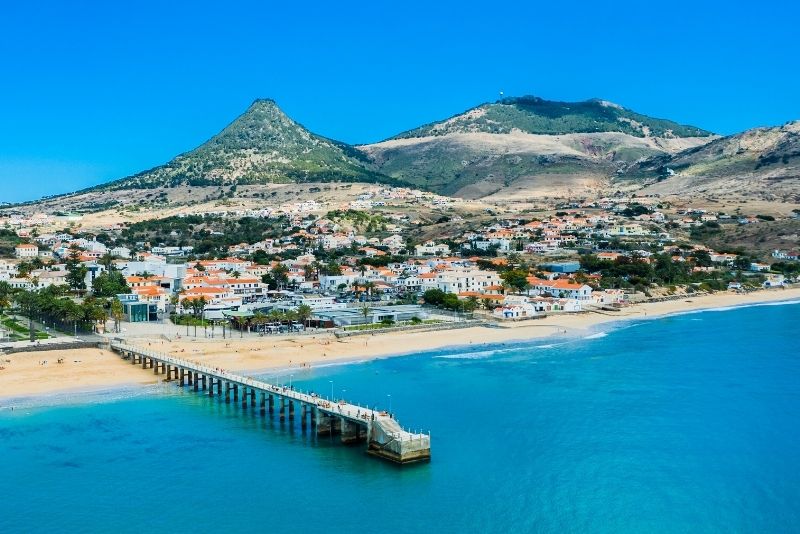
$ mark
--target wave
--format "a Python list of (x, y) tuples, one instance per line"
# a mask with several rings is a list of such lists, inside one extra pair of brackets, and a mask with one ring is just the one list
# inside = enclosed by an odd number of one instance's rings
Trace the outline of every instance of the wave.
[(461, 359), (465, 360), (486, 359), (501, 354), (516, 352), (535, 349), (549, 349), (566, 344), (567, 342), (557, 343), (536, 345), (521, 343), (515, 344), (514, 346), (481, 351), (469, 352), (452, 352), (444, 354), (437, 354), (432, 357), (436, 359)]
[[(800, 304), (800, 300), (796, 299), (791, 300), (764, 302), (760, 302), (744, 304), (734, 304), (727, 306), (712, 307), (681, 311), (674, 312), (660, 316), (656, 316), (652, 317), (653, 320), (665, 317), (671, 317), (685, 315), (690, 315), (711, 312), (726, 312), (755, 307), (779, 306), (794, 305)], [(646, 320), (651, 318), (642, 317), (641, 320)]]
[(602, 338), (607, 336), (609, 334), (606, 332), (598, 332), (584, 337), (583, 339), (589, 340), (592, 339), (597, 339)]
[(513, 349), (502, 349), (482, 351), (467, 353), (457, 353), (437, 355), (433, 358), (440, 359), (485, 359), (499, 354), (519, 350), (517, 347)]

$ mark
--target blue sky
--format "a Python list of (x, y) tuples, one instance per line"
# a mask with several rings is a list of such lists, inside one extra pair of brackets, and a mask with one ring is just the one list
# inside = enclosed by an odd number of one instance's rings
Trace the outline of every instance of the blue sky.
[(497, 98), (500, 90), (507, 95), (533, 94), (555, 100), (607, 99), (646, 114), (692, 124), (724, 134), (800, 118), (800, 46), (796, 39), (800, 10), (793, 2), (550, 2), (399, 2), (394, 6), (381, 6), (379, 2), (109, 2), (76, 2), (17, 2), (4, 4), (0, 18), (0, 201), (15, 201), (68, 191), (132, 174), (162, 163), (208, 139), (259, 97), (273, 97), (288, 114), (317, 133), (352, 143), (370, 142)]

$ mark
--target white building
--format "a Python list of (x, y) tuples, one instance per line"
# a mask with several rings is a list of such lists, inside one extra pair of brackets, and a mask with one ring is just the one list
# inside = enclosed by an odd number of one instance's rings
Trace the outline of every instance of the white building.
[(33, 244), (20, 244), (15, 247), (15, 255), (17, 258), (26, 259), (34, 258), (38, 257), (39, 251), (38, 246)]
[(444, 292), (458, 294), (464, 292), (482, 292), (489, 286), (502, 284), (498, 273), (493, 271), (474, 269), (453, 269), (436, 273), (435, 279), (436, 287)]
[(415, 246), (415, 251), (417, 256), (430, 255), (449, 255), (450, 251), (449, 246), (445, 244), (437, 244), (433, 241), (429, 241), (423, 244)]

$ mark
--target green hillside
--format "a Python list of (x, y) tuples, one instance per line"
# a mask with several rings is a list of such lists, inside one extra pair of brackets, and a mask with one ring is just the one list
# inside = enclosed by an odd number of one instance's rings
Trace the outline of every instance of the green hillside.
[(399, 134), (396, 139), (446, 135), (452, 133), (482, 132), (487, 133), (508, 133), (515, 130), (533, 134), (558, 135), (571, 133), (620, 132), (639, 137), (705, 137), (713, 134), (699, 128), (679, 124), (670, 120), (652, 118), (629, 110), (615, 104), (597, 99), (580, 102), (568, 102), (550, 101), (534, 96), (525, 96), (504, 99), (481, 105), (453, 118), (433, 123)]
[(271, 100), (256, 100), (245, 113), (236, 119), (218, 134), (196, 149), (178, 156), (165, 165), (104, 185), (101, 189), (117, 189), (171, 187), (182, 185), (199, 186), (209, 185), (329, 181), (388, 182), (392, 180), (367, 168), (363, 154), (348, 145), (313, 134), (288, 116)]

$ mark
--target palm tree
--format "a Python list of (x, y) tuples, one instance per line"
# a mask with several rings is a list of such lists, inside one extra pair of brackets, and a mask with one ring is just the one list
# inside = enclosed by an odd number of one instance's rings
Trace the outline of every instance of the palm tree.
[(113, 263), (116, 257), (108, 253), (106, 253), (99, 259), (99, 263), (105, 267), (106, 271), (111, 272), (113, 269)]
[(375, 287), (374, 283), (370, 281), (367, 281), (362, 284), (364, 288), (364, 289), (368, 296), (371, 296), (372, 292), (372, 291)]
[(85, 318), (84, 311), (78, 304), (71, 300), (65, 300), (63, 309), (65, 321), (73, 323), (74, 331), (74, 335), (77, 336), (77, 323)]
[(365, 324), (372, 310), (371, 306), (369, 304), (365, 304), (359, 308), (360, 313), (363, 315)]
[(121, 302), (115, 297), (111, 302), (110, 312), (115, 324), (115, 332), (120, 333), (120, 323), (124, 315), (124, 308)]
[(305, 304), (303, 304), (297, 307), (296, 313), (299, 320), (303, 322), (304, 327), (306, 327), (308, 321), (312, 315), (313, 311), (311, 307)]
[(323, 265), (319, 261), (315, 260), (309, 266), (313, 279), (318, 280), (323, 267)]
[[(203, 295), (199, 297), (190, 300), (190, 306), (196, 319), (200, 318), (204, 311), (207, 301)], [(197, 324), (195, 323), (194, 328), (195, 338), (197, 334)]]
[(263, 313), (258, 310), (250, 320), (251, 324), (255, 326), (257, 331), (259, 330), (261, 326), (265, 325), (268, 321), (267, 316)]
[(41, 311), (39, 304), (38, 293), (31, 291), (20, 291), (14, 296), (14, 300), (24, 315), (26, 315), (29, 319), (29, 333), (31, 342), (35, 342), (35, 331), (33, 325), (33, 318), (35, 314)]
[(97, 299), (86, 299), (83, 303), (81, 307), (84, 315), (84, 319), (92, 323), (93, 327), (93, 331), (97, 331), (98, 323), (103, 322), (105, 331), (105, 323), (109, 317), (101, 304)]

